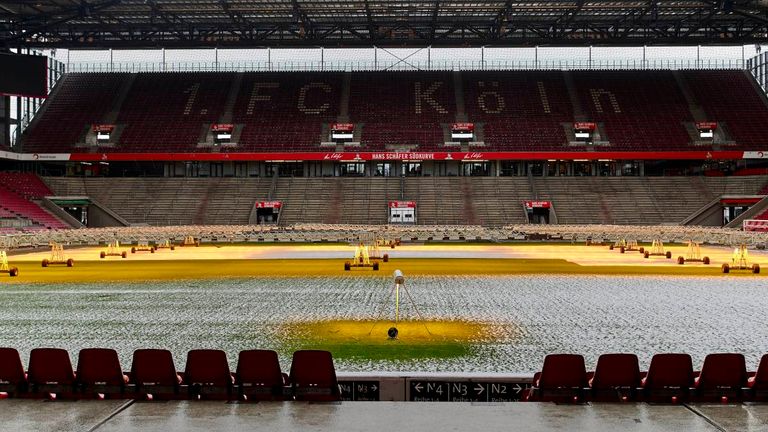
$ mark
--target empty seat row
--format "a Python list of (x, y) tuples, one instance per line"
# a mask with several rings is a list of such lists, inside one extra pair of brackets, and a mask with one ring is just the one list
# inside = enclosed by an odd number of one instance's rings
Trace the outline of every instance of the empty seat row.
[(184, 373), (177, 371), (170, 351), (161, 349), (138, 349), (134, 353), (130, 372), (123, 372), (116, 351), (111, 349), (91, 348), (79, 350), (77, 368), (73, 371), (68, 351), (56, 348), (39, 348), (31, 350), (28, 371), (24, 370), (18, 351), (12, 348), (0, 348), (0, 396), (6, 397), (63, 399), (132, 399), (155, 400), (185, 399), (244, 400), (292, 400), (333, 401), (341, 399), (331, 352), (315, 350), (301, 350), (294, 353), (289, 376), (281, 371), (276, 351), (267, 350), (246, 350), (240, 352), (236, 371), (231, 373), (225, 351), (219, 350), (193, 350), (188, 352)]
[(657, 403), (679, 403), (688, 401), (713, 402), (768, 401), (768, 353), (762, 357), (756, 372), (747, 373), (744, 355), (736, 353), (717, 353), (707, 355), (700, 371), (694, 371), (690, 355), (679, 353), (654, 354), (647, 372), (640, 372), (637, 355), (632, 354), (616, 353), (600, 355), (594, 372), (586, 372), (583, 356), (574, 354), (553, 354), (546, 356), (541, 372), (535, 374), (532, 388), (528, 392), (525, 399), (531, 401), (574, 402), (594, 401), (607, 402), (642, 401)]

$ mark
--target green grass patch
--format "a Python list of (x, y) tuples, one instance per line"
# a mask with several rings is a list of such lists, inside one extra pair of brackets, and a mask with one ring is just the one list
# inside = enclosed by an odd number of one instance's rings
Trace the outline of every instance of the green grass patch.
[(388, 329), (395, 324), (387, 321), (328, 320), (324, 321), (290, 323), (283, 325), (280, 333), (284, 335), (283, 351), (287, 354), (299, 349), (320, 349), (330, 351), (336, 358), (360, 361), (367, 360), (390, 360), (439, 359), (462, 357), (470, 355), (472, 344), (490, 340), (490, 326), (486, 324), (461, 321), (409, 321), (397, 323), (399, 334), (396, 339), (388, 338)]
[[(346, 343), (326, 343), (308, 340), (303, 343), (287, 345), (283, 352), (287, 355), (299, 349), (317, 349), (330, 351), (335, 358), (348, 360), (363, 361), (367, 360), (376, 361), (388, 360), (393, 361), (398, 361), (426, 359), (444, 359), (470, 356), (470, 344), (454, 343), (449, 342), (438, 344), (420, 345), (404, 342), (400, 340), (388, 341), (384, 344), (372, 344), (352, 342)], [(382, 336), (386, 340), (386, 333)]]

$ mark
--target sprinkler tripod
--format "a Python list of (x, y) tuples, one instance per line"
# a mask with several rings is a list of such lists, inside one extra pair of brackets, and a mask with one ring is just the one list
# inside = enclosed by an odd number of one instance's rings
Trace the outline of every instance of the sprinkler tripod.
[(379, 309), (379, 313), (374, 321), (374, 324), (368, 334), (370, 335), (376, 326), (383, 313), (386, 306), (390, 301), (394, 293), (395, 297), (395, 316), (394, 325), (388, 329), (387, 334), (389, 339), (397, 339), (399, 332), (397, 328), (400, 316), (400, 291), (403, 290), (417, 315), (426, 329), (427, 333), (431, 335), (431, 333), (425, 323), (423, 317), (417, 307), (410, 293), (405, 284), (403, 273), (399, 270), (395, 270), (393, 274), (394, 284), (385, 301), (383, 301)]

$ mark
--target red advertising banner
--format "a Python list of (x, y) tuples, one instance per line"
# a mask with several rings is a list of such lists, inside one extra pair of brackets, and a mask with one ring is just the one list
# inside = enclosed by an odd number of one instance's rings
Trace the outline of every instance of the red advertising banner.
[(577, 130), (585, 130), (592, 131), (596, 130), (597, 125), (593, 122), (575, 122), (574, 125), (574, 129)]
[(274, 162), (297, 161), (399, 161), (418, 160), (425, 161), (436, 160), (440, 161), (447, 160), (469, 161), (474, 160), (547, 160), (551, 159), (566, 160), (736, 160), (748, 158), (768, 158), (768, 153), (736, 151), (703, 151), (664, 151), (660, 152), (622, 151), (508, 152), (316, 152), (240, 153), (235, 152), (197, 153), (37, 153), (17, 153), (0, 151), (0, 158), (25, 161), (44, 160), (54, 160), (80, 162), (143, 161), (209, 161), (213, 162), (236, 161), (270, 161)]
[(547, 209), (551, 208), (551, 201), (542, 201), (526, 200), (525, 202), (524, 200), (525, 206), (528, 209), (540, 208)]
[(713, 130), (717, 129), (718, 123), (716, 122), (696, 122), (696, 126), (698, 130)]
[(110, 124), (93, 124), (92, 127), (92, 131), (95, 132), (105, 132), (110, 133), (114, 130), (115, 126), (116, 125)]
[(211, 127), (211, 131), (216, 132), (232, 132), (234, 128), (234, 124), (212, 124)]
[(414, 201), (389, 201), (389, 208), (416, 208), (416, 202)]
[(763, 198), (724, 198), (720, 200), (721, 204), (728, 205), (751, 205), (755, 204)]
[(474, 128), (474, 123), (453, 123), (451, 127), (452, 131), (466, 132), (473, 132), (475, 127)]
[(258, 208), (275, 208), (279, 209), (282, 205), (281, 201), (261, 201), (255, 203), (255, 207)]
[(335, 131), (346, 132), (353, 132), (354, 130), (354, 124), (350, 123), (335, 123), (331, 125), (331, 130)]

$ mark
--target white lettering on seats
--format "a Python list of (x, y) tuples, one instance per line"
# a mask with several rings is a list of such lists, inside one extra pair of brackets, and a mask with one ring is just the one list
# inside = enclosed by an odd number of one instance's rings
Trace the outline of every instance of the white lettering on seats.
[(545, 113), (551, 113), (551, 108), (549, 102), (548, 97), (546, 93), (546, 89), (543, 82), (539, 81), (537, 81), (537, 85), (539, 94), (543, 109)]
[(246, 112), (247, 115), (253, 115), (255, 107), (257, 101), (267, 101), (271, 100), (271, 96), (267, 95), (259, 94), (260, 89), (275, 89), (279, 87), (279, 83), (274, 82), (270, 82), (262, 83), (256, 82), (258, 83), (254, 83), (250, 96)]
[(422, 82), (415, 82), (415, 110), (416, 114), (422, 114), (422, 100), (435, 109), (438, 113), (445, 114), (449, 112), (444, 108), (434, 99), (433, 94), (438, 88), (442, 86), (443, 82), (439, 81), (433, 83), (422, 92)]
[(599, 113), (603, 113), (604, 111), (600, 100), (603, 95), (607, 95), (614, 113), (622, 113), (616, 97), (612, 92), (602, 89), (590, 89), (590, 94), (596, 110)]
[[(484, 112), (490, 114), (498, 114), (504, 111), (505, 107), (505, 99), (495, 90), (485, 90), (480, 93), (477, 99), (480, 109)], [(495, 100), (495, 108), (489, 107), (486, 101), (486, 97), (493, 97)], [(498, 82), (494, 81), (487, 83), (491, 86), (489, 87), (498, 88)], [(482, 81), (478, 82), (478, 87), (482, 88), (486, 88), (486, 83)]]
[(302, 86), (299, 92), (298, 109), (305, 114), (319, 114), (328, 110), (330, 106), (330, 104), (326, 102), (314, 108), (310, 108), (306, 106), (306, 96), (308, 91), (315, 88), (323, 90), (327, 94), (331, 93), (331, 86), (325, 83), (312, 82)]
[(184, 115), (189, 115), (191, 112), (193, 107), (200, 87), (200, 83), (195, 83), (186, 90), (185, 89), (184, 93), (189, 95), (184, 109)]

